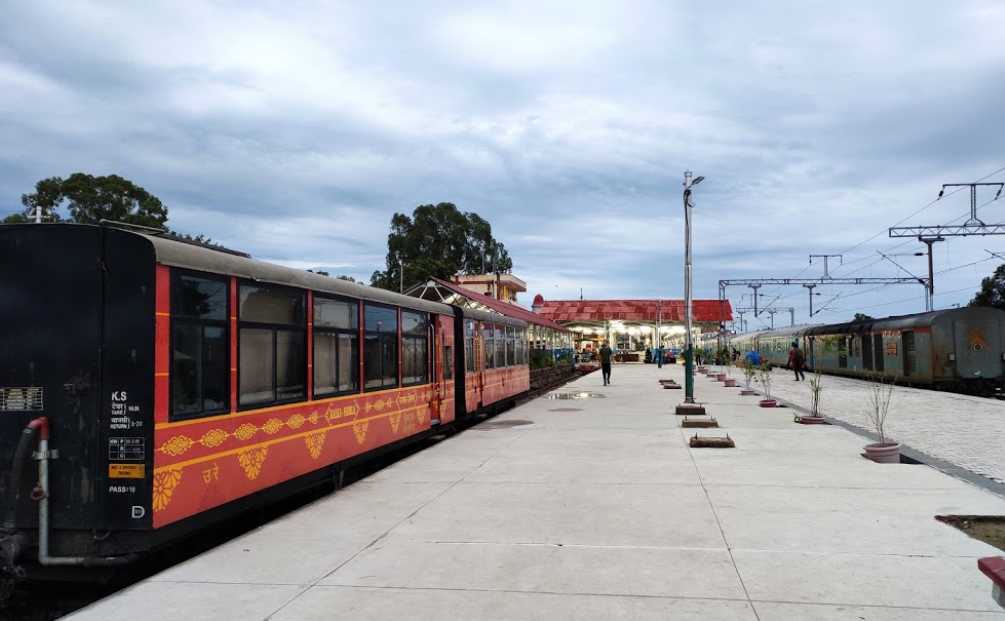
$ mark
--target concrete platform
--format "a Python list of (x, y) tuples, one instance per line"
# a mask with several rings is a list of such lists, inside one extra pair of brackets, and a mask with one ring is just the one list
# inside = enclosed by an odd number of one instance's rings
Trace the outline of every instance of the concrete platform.
[(344, 490), (78, 612), (71, 619), (103, 621), (356, 619), (761, 619), (978, 620), (1005, 617), (990, 596), (989, 581), (977, 570), (976, 559), (999, 551), (932, 519), (938, 513), (1005, 514), (1005, 499), (922, 465), (878, 465), (858, 456), (866, 440), (836, 426), (795, 426), (790, 409), (759, 409), (757, 401), (719, 383), (697, 382), (696, 394), (723, 428), (700, 430), (703, 435), (729, 434), (738, 444), (736, 449), (690, 449), (674, 409), (683, 392), (662, 390), (655, 379), (670, 376), (683, 383), (681, 366), (615, 365), (612, 386), (602, 387), (599, 373), (587, 376), (560, 391), (589, 390), (605, 397), (576, 400), (538, 399), (493, 419), (532, 421), (512, 427), (479, 426), (412, 456)]

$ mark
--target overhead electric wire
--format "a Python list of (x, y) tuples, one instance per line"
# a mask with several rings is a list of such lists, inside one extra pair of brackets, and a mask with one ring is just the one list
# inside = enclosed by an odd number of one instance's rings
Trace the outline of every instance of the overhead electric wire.
[[(942, 199), (952, 195), (965, 189), (961, 186), (931, 201), (919, 209), (885, 229), (839, 253), (846, 254), (859, 247), (888, 232), (889, 228), (896, 227), (933, 206)], [(1005, 166), (1003, 166), (978, 179), (976, 182), (981, 182), (993, 176), (1005, 171)]]
[[(963, 190), (966, 186), (961, 186), (946, 192), (890, 226), (864, 240), (857, 243), (840, 253), (844, 255), (889, 232), (889, 228), (898, 226), (930, 208), (943, 199)], [(881, 285), (845, 295), (839, 293), (821, 306), (819, 312), (828, 312), (827, 305), (841, 297), (848, 298), (873, 292), (886, 287), (888, 285)], [(865, 265), (848, 272), (835, 274), (836, 277), (845, 278), (881, 263), (886, 259), (881, 257)], [(848, 262), (844, 262), (836, 270), (841, 271), (849, 266), (864, 262), (872, 258), (868, 254)], [(777, 302), (797, 296), (801, 293), (797, 291), (791, 294), (777, 295), (763, 307), (768, 308)], [(1002, 166), (978, 179), (977, 183), (982, 182), (1000, 173), (1005, 172), (1005, 166)], [(885, 249), (887, 253), (916, 241), (910, 238), (895, 244)], [(971, 264), (949, 268), (935, 274), (943, 273), (989, 260), (985, 259)], [(950, 225), (971, 215), (969, 211), (949, 221)], [(783, 286), (779, 286), (760, 295), (766, 297), (780, 290)], [(997, 199), (992, 199), (977, 207), (978, 211)], [(794, 278), (798, 278), (810, 268), (808, 264)], [(804, 308), (806, 304), (798, 304), (798, 308)], [(757, 295), (759, 291), (755, 289), (753, 294)], [(826, 285), (825, 281), (820, 285)]]

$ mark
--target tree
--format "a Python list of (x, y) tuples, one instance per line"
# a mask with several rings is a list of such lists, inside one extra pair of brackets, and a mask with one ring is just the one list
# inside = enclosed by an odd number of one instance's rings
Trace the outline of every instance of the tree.
[(68, 222), (97, 224), (103, 219), (156, 228), (166, 228), (168, 209), (158, 198), (132, 182), (117, 175), (95, 176), (78, 172), (65, 179), (54, 177), (43, 179), (36, 183), (35, 192), (22, 195), (21, 200), (24, 210), (21, 214), (15, 214), (5, 219), (4, 223), (28, 222), (33, 221), (37, 209), (41, 209), (43, 221), (62, 221), (58, 209), (65, 206), (70, 214)]
[(508, 272), (512, 267), (512, 262), (503, 244), (492, 238), (491, 225), (477, 214), (461, 212), (453, 203), (440, 203), (436, 205), (421, 205), (415, 208), (411, 217), (405, 214), (395, 213), (391, 220), (385, 271), (374, 271), (371, 280), (372, 285), (395, 291), (399, 289), (404, 264), (404, 289), (431, 277), (448, 279), (459, 272), (470, 274), (491, 271)]
[(861, 313), (855, 313), (853, 320), (853, 322), (857, 322), (866, 321), (874, 319), (873, 317), (867, 314)]
[(990, 277), (985, 277), (981, 283), (981, 287), (969, 304), (969, 306), (976, 307), (991, 307), (1005, 310), (1005, 264), (998, 267)]

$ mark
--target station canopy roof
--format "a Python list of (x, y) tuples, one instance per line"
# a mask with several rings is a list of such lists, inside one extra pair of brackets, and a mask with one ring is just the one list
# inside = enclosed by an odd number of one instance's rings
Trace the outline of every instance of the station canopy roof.
[[(534, 301), (534, 312), (555, 322), (567, 323), (609, 321), (680, 322), (684, 322), (684, 300), (560, 300), (546, 301), (539, 294)], [(728, 300), (693, 300), (694, 321), (700, 323), (718, 323), (732, 320), (732, 309)]]
[(506, 302), (441, 279), (433, 277), (424, 283), (412, 287), (406, 294), (429, 300), (492, 312), (522, 320), (532, 324), (562, 332), (570, 332), (567, 328), (539, 314), (512, 303)]

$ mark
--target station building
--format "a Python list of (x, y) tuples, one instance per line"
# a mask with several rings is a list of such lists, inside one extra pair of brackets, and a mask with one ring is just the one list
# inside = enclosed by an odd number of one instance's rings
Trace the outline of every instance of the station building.
[[(534, 299), (532, 308), (535, 314), (548, 319), (574, 332), (576, 350), (596, 350), (604, 339), (615, 349), (626, 352), (642, 352), (648, 348), (677, 348), (683, 345), (685, 332), (684, 301), (669, 299), (580, 300), (546, 300), (539, 294)], [(692, 300), (693, 324), (696, 339), (703, 332), (718, 332), (724, 322), (732, 321), (732, 309), (728, 300)]]

